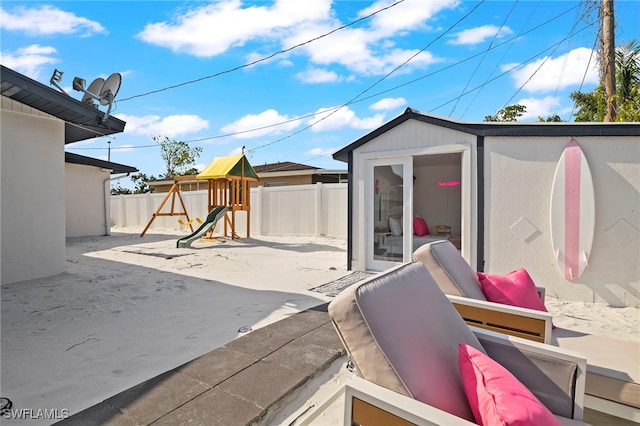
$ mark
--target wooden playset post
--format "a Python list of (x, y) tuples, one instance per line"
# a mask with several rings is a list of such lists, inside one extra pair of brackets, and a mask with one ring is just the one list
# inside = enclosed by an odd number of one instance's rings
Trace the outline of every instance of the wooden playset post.
[[(194, 230), (183, 199), (180, 192), (179, 181), (192, 180), (192, 178), (183, 176), (176, 176), (174, 179), (174, 183), (152, 216), (150, 220), (142, 232), (140, 236), (143, 237), (157, 216), (185, 216), (192, 233)], [(161, 211), (170, 196), (171, 198), (171, 211), (167, 213), (162, 213)], [(175, 202), (176, 194), (182, 207), (182, 212), (175, 212)]]

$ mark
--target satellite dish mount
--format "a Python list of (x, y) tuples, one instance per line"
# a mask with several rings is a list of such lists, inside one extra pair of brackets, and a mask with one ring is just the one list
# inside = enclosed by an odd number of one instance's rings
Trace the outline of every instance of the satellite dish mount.
[(93, 106), (97, 108), (97, 104), (94, 104), (94, 100), (99, 102), (101, 105), (108, 106), (107, 112), (105, 114), (102, 119), (102, 124), (106, 123), (110, 114), (115, 98), (119, 90), (121, 83), (121, 74), (117, 73), (113, 73), (105, 80), (99, 77), (92, 82), (87, 89), (85, 89), (86, 81), (76, 76), (73, 81), (73, 89), (84, 93), (82, 100), (83, 103)]

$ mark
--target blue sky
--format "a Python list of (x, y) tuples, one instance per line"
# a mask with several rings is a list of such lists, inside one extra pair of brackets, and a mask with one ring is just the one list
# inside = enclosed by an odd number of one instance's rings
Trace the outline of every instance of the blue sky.
[[(592, 91), (598, 81), (596, 57), (592, 53), (598, 29), (596, 1), (519, 0), (515, 1), (406, 0), (402, 1), (292, 0), (256, 1), (55, 1), (51, 2), (2, 0), (0, 10), (1, 63), (47, 85), (55, 68), (64, 72), (61, 86), (71, 96), (80, 100), (83, 94), (71, 89), (74, 75), (90, 81), (117, 72), (122, 74), (122, 83), (112, 114), (127, 122), (125, 133), (66, 146), (69, 151), (106, 160), (109, 145), (112, 161), (134, 166), (149, 175), (159, 175), (165, 170), (159, 149), (150, 137), (160, 134), (204, 148), (197, 165), (204, 166), (216, 157), (239, 153), (244, 147), (252, 165), (289, 160), (329, 169), (346, 168), (346, 164), (334, 161), (330, 154), (411, 107), (427, 113), (467, 121), (479, 121), (507, 105), (521, 103), (529, 109), (522, 122), (554, 114), (571, 121), (571, 91)], [(640, 1), (615, 0), (617, 44), (640, 36)]]

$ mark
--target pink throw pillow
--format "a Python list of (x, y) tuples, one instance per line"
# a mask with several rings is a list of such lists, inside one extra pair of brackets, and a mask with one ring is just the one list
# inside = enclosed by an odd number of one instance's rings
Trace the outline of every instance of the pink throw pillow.
[(483, 293), (487, 299), (492, 302), (532, 309), (547, 312), (547, 310), (537, 291), (535, 284), (529, 274), (524, 268), (520, 268), (505, 275), (487, 274), (481, 272), (477, 272)]
[(428, 235), (430, 234), (430, 230), (426, 221), (424, 218), (419, 217), (415, 216), (413, 220), (413, 224), (414, 234), (417, 236), (423, 236)]
[(562, 425), (555, 417), (522, 383), (500, 364), (476, 349), (463, 343), (459, 343), (458, 362), (465, 393), (476, 421), (480, 425), (504, 425), (508, 426), (543, 425)]
[[(480, 272), (476, 272), (483, 292), (488, 301), (498, 303), (525, 308), (548, 312), (543, 302), (540, 298), (534, 282), (528, 273), (523, 267), (503, 275), (487, 274)], [(557, 328), (552, 323), (552, 328)]]

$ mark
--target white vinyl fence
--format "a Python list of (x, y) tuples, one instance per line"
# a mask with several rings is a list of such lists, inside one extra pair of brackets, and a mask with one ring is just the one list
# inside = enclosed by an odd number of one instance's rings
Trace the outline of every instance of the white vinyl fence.
[[(251, 189), (251, 206), (250, 219), (251, 235), (320, 236), (326, 236), (346, 239), (347, 231), (347, 183), (325, 184), (318, 183), (314, 185), (298, 185), (274, 187), (260, 187)], [(155, 194), (139, 194), (111, 196), (111, 216), (112, 226), (123, 227), (145, 227), (166, 196), (166, 192)], [(197, 225), (196, 218), (204, 219), (207, 215), (207, 190), (181, 192), (190, 219), (194, 219), (193, 225)], [(185, 221), (185, 216), (158, 216), (149, 229), (181, 229), (178, 219)], [(246, 212), (236, 212), (236, 233), (241, 236), (246, 236)], [(171, 211), (172, 197), (170, 196), (160, 212), (167, 213)], [(175, 196), (174, 212), (182, 212), (182, 207), (178, 197)], [(216, 233), (223, 232), (221, 223), (216, 229)]]

